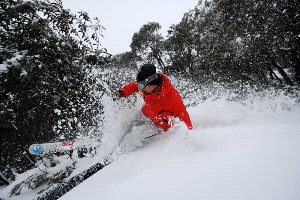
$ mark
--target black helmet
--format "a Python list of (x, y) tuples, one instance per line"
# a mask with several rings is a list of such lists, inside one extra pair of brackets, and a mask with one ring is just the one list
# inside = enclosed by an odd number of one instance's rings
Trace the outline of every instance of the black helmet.
[(141, 68), (138, 74), (137, 73), (137, 78), (136, 78), (138, 83), (140, 83), (144, 85), (144, 88), (147, 85), (160, 85), (161, 83), (161, 81), (158, 75), (156, 75), (156, 67), (152, 64), (144, 64)]

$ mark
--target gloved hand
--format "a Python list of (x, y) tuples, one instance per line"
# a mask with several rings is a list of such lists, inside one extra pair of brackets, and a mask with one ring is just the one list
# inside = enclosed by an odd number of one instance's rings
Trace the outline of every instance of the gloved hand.
[(114, 93), (113, 99), (115, 100), (119, 99), (126, 96), (124, 94), (123, 91), (119, 90), (118, 91)]
[(163, 131), (166, 131), (171, 127), (174, 125), (174, 119), (172, 115), (174, 113), (167, 111), (163, 111), (160, 113), (158, 118), (162, 120), (164, 122), (161, 127), (165, 130)]

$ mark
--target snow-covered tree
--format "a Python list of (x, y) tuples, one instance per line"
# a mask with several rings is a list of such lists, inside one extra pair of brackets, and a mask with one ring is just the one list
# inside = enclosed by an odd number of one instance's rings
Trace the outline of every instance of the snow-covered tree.
[(144, 61), (149, 62), (156, 62), (164, 71), (165, 67), (165, 64), (163, 56), (163, 38), (159, 31), (161, 27), (159, 23), (153, 22), (148, 22), (150, 23), (144, 25), (140, 28), (139, 32), (134, 33), (131, 44), (130, 43), (131, 50), (132, 48), (131, 52), (142, 58)]
[(93, 67), (100, 67), (109, 62), (110, 56), (105, 50), (100, 48), (100, 39), (103, 28), (99, 23), (98, 19), (91, 20), (87, 13), (81, 12), (76, 15), (63, 8), (61, 1), (41, 1), (5, 0), (0, 3), (1, 20), (0, 25), (0, 106), (1, 112), (0, 117), (1, 121), (0, 151), (1, 172), (10, 169), (20, 173), (34, 165), (35, 159), (28, 154), (27, 150), (30, 144), (53, 141), (60, 138), (73, 139), (83, 130), (88, 130), (88, 126), (94, 126), (96, 122), (92, 119), (99, 111), (100, 107), (90, 96), (91, 85), (87, 82), (92, 80), (86, 76)]

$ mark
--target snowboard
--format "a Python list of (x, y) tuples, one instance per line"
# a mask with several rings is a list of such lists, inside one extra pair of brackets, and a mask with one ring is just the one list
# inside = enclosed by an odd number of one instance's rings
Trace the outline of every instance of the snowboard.
[(29, 153), (33, 155), (41, 155), (59, 152), (68, 151), (76, 149), (85, 148), (92, 148), (100, 145), (100, 139), (87, 139), (83, 140), (75, 140), (58, 142), (50, 143), (32, 144), (29, 148)]

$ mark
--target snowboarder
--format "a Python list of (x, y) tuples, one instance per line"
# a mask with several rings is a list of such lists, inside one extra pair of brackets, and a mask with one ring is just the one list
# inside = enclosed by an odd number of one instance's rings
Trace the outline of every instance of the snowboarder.
[(116, 96), (120, 98), (123, 97), (127, 97), (134, 93), (141, 91), (142, 92), (145, 103), (141, 110), (143, 114), (147, 117), (153, 122), (160, 127), (165, 131), (168, 131), (173, 124), (173, 118), (177, 117), (186, 124), (189, 130), (193, 129), (192, 123), (189, 115), (184, 105), (181, 97), (178, 91), (172, 86), (171, 82), (167, 76), (161, 73), (156, 73), (156, 67), (152, 64), (144, 64), (137, 75), (137, 80), (133, 82), (126, 85), (118, 91), (116, 92)]

